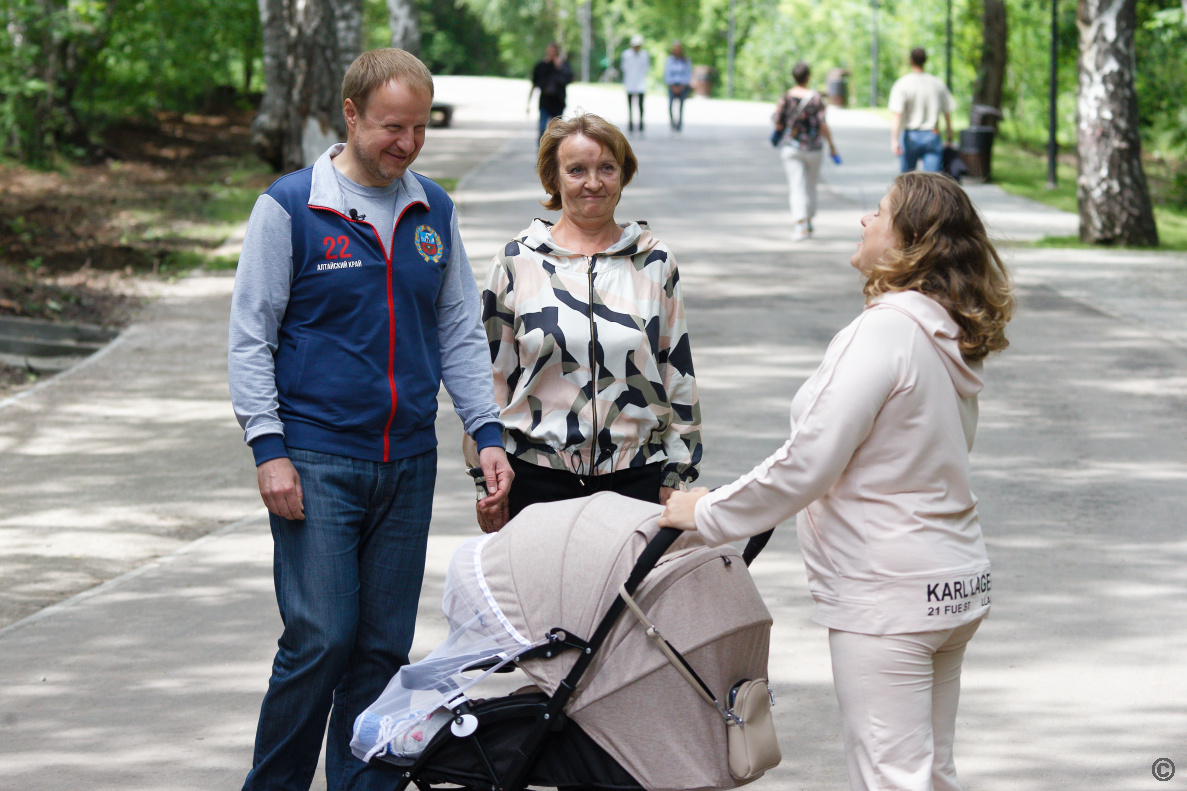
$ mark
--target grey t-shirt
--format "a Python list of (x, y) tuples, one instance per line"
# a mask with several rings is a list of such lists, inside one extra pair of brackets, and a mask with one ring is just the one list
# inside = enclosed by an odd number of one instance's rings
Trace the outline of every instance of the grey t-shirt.
[(398, 178), (386, 187), (370, 187), (357, 184), (334, 167), (334, 172), (347, 200), (348, 206), (357, 212), (358, 218), (370, 223), (379, 231), (379, 237), (389, 258), (391, 254), (395, 217), (396, 198), (403, 182)]

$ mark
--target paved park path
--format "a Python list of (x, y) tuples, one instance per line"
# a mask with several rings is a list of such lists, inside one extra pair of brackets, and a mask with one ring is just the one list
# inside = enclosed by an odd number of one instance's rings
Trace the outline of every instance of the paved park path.
[[(250, 461), (227, 401), (224, 346), (231, 277), (200, 273), (167, 287), (140, 320), (106, 350), (68, 373), (0, 404), (0, 790), (237, 789), (250, 762), (255, 721), (279, 630), (271, 583), (271, 544)], [(973, 466), (994, 573), (994, 610), (969, 649), (958, 733), (957, 759), (967, 791), (1172, 788), (1187, 777), (1187, 546), (1181, 527), (1187, 480), (1187, 261), (1179, 255), (1015, 248), (1038, 235), (1075, 233), (1075, 218), (979, 185), (970, 188), (1016, 274), (1022, 299), (1008, 352), (990, 361)], [(894, 175), (885, 120), (854, 109), (829, 115), (845, 164), (826, 165), (816, 239), (796, 246), (789, 241), (785, 184), (777, 157), (766, 141), (769, 106), (698, 99), (687, 104), (684, 134), (670, 134), (659, 96), (650, 98), (647, 136), (632, 138), (642, 168), (621, 202), (619, 219), (646, 219), (675, 253), (681, 266), (705, 418), (704, 483), (718, 485), (747, 470), (784, 441), (791, 394), (818, 364), (827, 342), (862, 306), (857, 276), (848, 265), (862, 214), (873, 207)], [(456, 190), (467, 247), (480, 280), (494, 251), (541, 210), (525, 82), (442, 77), (438, 95), (457, 104), (455, 128), (432, 131), (417, 168), (433, 177), (463, 177)], [(752, 788), (836, 791), (846, 785), (824, 630), (809, 623), (811, 606), (793, 530), (781, 529), (752, 570), (775, 617), (771, 661), (784, 763)], [(439, 601), (446, 560), (459, 542), (473, 533), (471, 488), (461, 471), (458, 422), (442, 395), (440, 473), (415, 655), (424, 655), (443, 635)], [(576, 85), (570, 102), (622, 122), (626, 107), (617, 89)], [(1162, 756), (1178, 762), (1183, 772), (1164, 787), (1150, 776), (1151, 763)]]

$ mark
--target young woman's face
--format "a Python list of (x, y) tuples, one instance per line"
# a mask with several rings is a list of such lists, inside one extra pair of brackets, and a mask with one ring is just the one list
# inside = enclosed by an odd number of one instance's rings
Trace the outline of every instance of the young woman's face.
[(851, 259), (851, 265), (864, 275), (868, 275), (874, 264), (881, 260), (887, 251), (899, 246), (892, 227), (890, 205), (892, 192), (888, 191), (879, 203), (876, 210), (862, 218), (861, 223), (863, 227), (862, 237)]

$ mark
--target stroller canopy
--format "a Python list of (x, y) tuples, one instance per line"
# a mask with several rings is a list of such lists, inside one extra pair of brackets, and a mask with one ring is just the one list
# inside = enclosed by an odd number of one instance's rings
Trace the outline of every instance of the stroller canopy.
[[(486, 658), (505, 662), (546, 639), (556, 627), (587, 642), (593, 636), (647, 544), (657, 535), (660, 506), (604, 492), (587, 498), (530, 506), (498, 533), (465, 541), (451, 559), (443, 605), (452, 634), (425, 659), (401, 669), (378, 700), (356, 722), (353, 750), (363, 758), (385, 749), (395, 755), (413, 755), (449, 718), (439, 707), (479, 683), (483, 676), (465, 669)], [(729, 772), (725, 721), (717, 709), (705, 701), (650, 640), (640, 622), (628, 611), (620, 616), (584, 674), (564, 711), (644, 788), (654, 791), (733, 788), (740, 783)], [(634, 600), (724, 705), (733, 684), (745, 679), (766, 678), (771, 618), (739, 554), (732, 546), (707, 548), (696, 533), (686, 533), (677, 540), (635, 591)], [(578, 651), (565, 651), (546, 658), (535, 651), (518, 665), (546, 694), (553, 695), (576, 662)]]
[[(592, 497), (531, 506), (481, 547), (481, 568), (485, 584), (507, 621), (528, 641), (540, 640), (555, 626), (589, 640), (646, 544), (657, 534), (660, 506), (605, 492)], [(725, 720), (681, 676), (646, 635), (643, 626), (629, 612), (622, 615), (587, 671), (565, 711), (647, 789), (729, 788), (739, 784), (728, 772)], [(739, 554), (733, 547), (707, 548), (694, 532), (681, 537), (636, 590), (635, 598), (650, 619), (724, 704), (732, 685), (743, 679), (766, 678), (771, 618)], [(572, 651), (555, 658), (527, 660), (520, 667), (546, 692), (552, 694), (577, 659)]]

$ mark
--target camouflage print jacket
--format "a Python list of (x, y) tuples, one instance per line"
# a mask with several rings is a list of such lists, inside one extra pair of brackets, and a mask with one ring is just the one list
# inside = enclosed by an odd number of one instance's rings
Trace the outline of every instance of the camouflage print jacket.
[(641, 222), (624, 224), (622, 238), (604, 252), (589, 257), (562, 249), (551, 235), (551, 224), (538, 218), (494, 259), (483, 296), (483, 320), (492, 353), (496, 402), (500, 405), (507, 451), (527, 462), (589, 476), (662, 461), (665, 487), (694, 481), (702, 454), (700, 409), (676, 265), (671, 253)]

